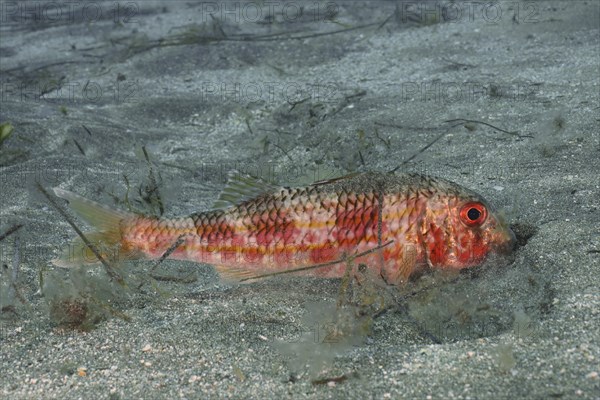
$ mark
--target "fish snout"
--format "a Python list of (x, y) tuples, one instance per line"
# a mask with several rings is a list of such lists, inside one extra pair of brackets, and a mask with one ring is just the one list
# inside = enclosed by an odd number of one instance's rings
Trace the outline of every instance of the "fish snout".
[(494, 236), (494, 242), (496, 249), (498, 253), (507, 254), (511, 254), (515, 250), (517, 242), (516, 236), (514, 232), (508, 227), (504, 227), (497, 232)]

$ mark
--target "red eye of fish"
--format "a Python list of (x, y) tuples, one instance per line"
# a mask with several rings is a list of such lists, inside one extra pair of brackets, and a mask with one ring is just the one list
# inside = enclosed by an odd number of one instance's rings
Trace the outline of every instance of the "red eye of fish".
[(487, 216), (487, 212), (486, 208), (483, 204), (475, 202), (470, 202), (463, 206), (460, 212), (460, 216), (463, 222), (468, 226), (474, 226), (481, 225), (485, 220)]

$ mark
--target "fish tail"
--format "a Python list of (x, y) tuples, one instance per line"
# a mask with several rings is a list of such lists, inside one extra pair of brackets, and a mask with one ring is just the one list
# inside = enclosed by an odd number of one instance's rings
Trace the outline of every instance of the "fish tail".
[[(91, 243), (103, 258), (110, 261), (141, 258), (139, 253), (130, 251), (122, 246), (122, 221), (136, 217), (135, 214), (116, 209), (112, 209), (106, 206), (83, 197), (74, 193), (58, 188), (54, 188), (54, 193), (59, 197), (68, 201), (71, 209), (94, 229), (83, 234), (89, 243)], [(91, 265), (99, 262), (98, 258), (82, 238), (78, 237), (52, 262), (59, 267), (68, 268), (84, 265)]]

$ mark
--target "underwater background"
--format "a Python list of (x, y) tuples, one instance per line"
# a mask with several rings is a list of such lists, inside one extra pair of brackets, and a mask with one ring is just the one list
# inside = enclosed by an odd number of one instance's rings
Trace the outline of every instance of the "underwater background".
[[(594, 1), (501, 1), (497, 2), (377, 1), (1, 1), (0, 6), (0, 397), (10, 399), (43, 398), (317, 398), (600, 399), (600, 102), (599, 3)], [(396, 290), (342, 280), (283, 276), (244, 285), (223, 284), (210, 266), (173, 260), (128, 262), (118, 266), (125, 283), (114, 282), (102, 267), (63, 270), (50, 263), (76, 234), (66, 220), (39, 190), (58, 186), (107, 205), (170, 218), (212, 208), (232, 169), (286, 185), (300, 185), (360, 171), (418, 172), (443, 177), (483, 194), (508, 219), (520, 242), (509, 265), (493, 260), (461, 275), (427, 274)]]

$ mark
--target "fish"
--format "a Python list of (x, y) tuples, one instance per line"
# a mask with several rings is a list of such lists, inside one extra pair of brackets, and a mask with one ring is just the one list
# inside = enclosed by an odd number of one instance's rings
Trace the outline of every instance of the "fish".
[[(429, 175), (365, 172), (317, 182), (304, 187), (281, 186), (246, 175), (234, 173), (212, 209), (178, 218), (164, 218), (142, 215), (109, 207), (60, 188), (54, 188), (55, 195), (68, 201), (71, 209), (95, 229), (85, 234), (87, 239), (98, 246), (101, 256), (120, 261), (141, 259), (160, 260), (168, 258), (212, 265), (224, 281), (244, 282), (282, 273), (330, 278), (343, 277), (350, 259), (355, 265), (363, 265), (389, 285), (403, 285), (420, 270), (459, 270), (479, 265), (493, 255), (512, 254), (516, 242), (515, 235), (507, 224), (482, 196), (456, 183)], [(64, 268), (99, 263), (97, 257), (81, 239), (76, 239), (54, 264)]]

